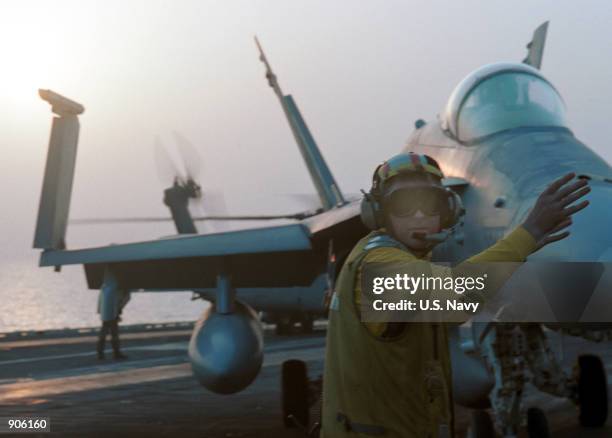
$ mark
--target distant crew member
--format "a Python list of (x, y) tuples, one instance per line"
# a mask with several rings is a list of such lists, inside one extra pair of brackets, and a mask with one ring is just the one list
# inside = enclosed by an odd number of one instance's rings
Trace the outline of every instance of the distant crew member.
[[(362, 221), (374, 231), (358, 242), (343, 265), (330, 304), (323, 385), (322, 438), (382, 436), (390, 438), (431, 437), (450, 437), (454, 435), (451, 369), (447, 330), (443, 323), (363, 322), (360, 317), (361, 275), (364, 265), (371, 263), (397, 263), (408, 268), (412, 263), (429, 259), (431, 250), (456, 223), (462, 212), (461, 200), (441, 184), (443, 175), (437, 162), (429, 156), (403, 152), (393, 157), (375, 170), (371, 189), (362, 202)], [(527, 256), (546, 245), (567, 237), (572, 215), (588, 205), (587, 200), (569, 206), (589, 192), (587, 182), (582, 180), (568, 184), (576, 175), (568, 174), (551, 184), (539, 197), (524, 223), (493, 246), (467, 260), (468, 263), (499, 262), (523, 262)]]
[[(108, 289), (102, 288), (100, 292), (98, 303), (98, 311), (102, 321), (102, 325), (97, 344), (97, 355), (99, 360), (102, 360), (106, 357), (104, 352), (105, 348), (106, 337), (110, 331), (111, 339), (111, 344), (113, 351), (113, 358), (117, 360), (127, 359), (127, 356), (120, 351), (119, 330), (118, 325), (121, 319), (122, 310), (130, 299), (130, 292), (120, 289), (115, 293)], [(112, 294), (109, 300), (104, 294)]]

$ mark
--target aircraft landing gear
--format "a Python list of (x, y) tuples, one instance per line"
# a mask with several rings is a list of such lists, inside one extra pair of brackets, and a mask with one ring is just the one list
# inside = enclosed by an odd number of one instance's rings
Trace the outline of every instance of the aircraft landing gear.
[(494, 426), (490, 416), (488, 412), (484, 410), (474, 410), (472, 414), (471, 422), (467, 436), (467, 438), (495, 438), (496, 435)]
[(541, 409), (533, 407), (528, 409), (527, 414), (527, 429), (529, 438), (549, 438), (550, 434), (547, 420), (545, 414)]
[(303, 315), (300, 320), (300, 328), (303, 334), (309, 334), (313, 332), (314, 324), (314, 318), (310, 315)]
[[(524, 372), (527, 367), (531, 373), (531, 381), (538, 390), (559, 397), (569, 399), (578, 404), (580, 410), (579, 421), (583, 427), (602, 427), (606, 423), (608, 412), (607, 374), (601, 359), (593, 355), (583, 355), (578, 358), (573, 377), (565, 373), (550, 347), (541, 326), (536, 324), (504, 324), (500, 323), (493, 326), (482, 342), (483, 355), (493, 370), (495, 377), (495, 386), (490, 395), (491, 403), (495, 414), (496, 428), (504, 434), (510, 436), (516, 435), (522, 422), (521, 401), (524, 385), (527, 381)], [(527, 424), (530, 437), (549, 437), (548, 426), (544, 413), (540, 410), (532, 408), (527, 413)]]
[(281, 397), (283, 421), (286, 428), (295, 428), (297, 427), (307, 428), (309, 423), (309, 384), (306, 363), (300, 360), (287, 360), (282, 365), (282, 383), (281, 388), (282, 392)]
[(483, 356), (493, 371), (495, 379), (495, 384), (490, 394), (490, 399), (494, 415), (496, 429), (504, 436), (517, 436), (523, 419), (521, 408), (524, 387), (526, 382), (525, 369), (525, 363), (522, 359), (524, 348), (524, 337), (516, 324), (498, 323), (493, 325), (482, 342)]
[(578, 358), (577, 370), (577, 395), (580, 412), (579, 418), (581, 426), (590, 427), (602, 427), (607, 420), (608, 408), (607, 379), (605, 369), (601, 360), (598, 356), (592, 355), (583, 355)]
[[(276, 326), (275, 333), (278, 335), (288, 335), (298, 333), (309, 334), (313, 332), (314, 322), (314, 317), (309, 314), (305, 314), (301, 315), (282, 315), (276, 318), (275, 322)], [(299, 323), (299, 333), (295, 328), (296, 323)]]
[(275, 333), (280, 336), (288, 335), (291, 334), (293, 327), (293, 322), (288, 318), (279, 318), (276, 322), (276, 324)]
[[(476, 410), (472, 412), (471, 424), (466, 438), (496, 438), (495, 428), (488, 412), (484, 410)], [(549, 438), (550, 434), (547, 420), (544, 412), (538, 408), (530, 408), (527, 412), (527, 432), (529, 438)]]
[[(285, 428), (298, 428), (303, 430), (307, 436), (311, 437), (318, 436), (320, 426), (322, 395), (322, 377), (311, 380), (308, 377), (306, 363), (300, 360), (287, 360), (282, 365), (282, 383), (281, 387), (282, 391), (281, 397), (283, 421)], [(310, 427), (310, 409), (313, 408), (313, 414), (315, 418), (314, 426)]]

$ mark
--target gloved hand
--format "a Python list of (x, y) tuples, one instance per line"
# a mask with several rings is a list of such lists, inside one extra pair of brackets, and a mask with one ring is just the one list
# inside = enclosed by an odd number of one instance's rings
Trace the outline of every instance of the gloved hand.
[(537, 243), (537, 250), (548, 244), (561, 240), (570, 235), (569, 231), (560, 232), (572, 224), (572, 215), (588, 206), (589, 201), (585, 200), (571, 206), (569, 205), (586, 195), (590, 190), (587, 179), (581, 179), (573, 183), (567, 184), (575, 177), (575, 173), (569, 173), (550, 184), (548, 188), (539, 196), (533, 208), (522, 226), (533, 236)]

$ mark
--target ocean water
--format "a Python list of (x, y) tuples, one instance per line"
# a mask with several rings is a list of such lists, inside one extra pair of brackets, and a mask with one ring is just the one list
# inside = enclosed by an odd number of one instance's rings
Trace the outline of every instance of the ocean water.
[[(18, 331), (89, 327), (101, 325), (97, 311), (98, 290), (87, 290), (84, 271), (81, 266), (64, 267), (60, 273), (54, 272), (52, 268), (38, 268), (37, 263), (37, 255), (14, 257), (0, 261), (0, 333)], [(191, 301), (191, 292), (157, 292), (155, 293), (132, 293), (130, 301), (125, 308), (122, 315), (122, 324), (186, 321), (195, 321), (209, 304), (201, 300)]]
[[(38, 268), (39, 251), (31, 249), (35, 224), (38, 195), (38, 189), (33, 189), (16, 200), (24, 205), (12, 203), (7, 210), (10, 214), (0, 213), (0, 333), (27, 330), (43, 330), (69, 328), (92, 327), (100, 325), (97, 309), (98, 291), (87, 289), (84, 271), (81, 266), (65, 266), (59, 274), (51, 268)], [(209, 304), (202, 300), (191, 301), (192, 292), (156, 292), (152, 293), (133, 293), (122, 315), (122, 324), (132, 324), (187, 321), (196, 321)], [(172, 222), (163, 223), (81, 226), (69, 225), (67, 234), (68, 246), (72, 249), (138, 241), (146, 241), (176, 234)], [(231, 214), (274, 214), (306, 210), (301, 199), (284, 202), (265, 202), (266, 198), (253, 195), (240, 204), (241, 210), (234, 210), (230, 203), (227, 211)], [(282, 221), (218, 223), (198, 223), (200, 233), (214, 232), (274, 225), (289, 222)], [(167, 210), (145, 212), (133, 211), (114, 213), (118, 216), (168, 216)], [(9, 189), (20, 184), (0, 184), (0, 199), (11, 199), (12, 194)], [(75, 217), (97, 217), (97, 211), (76, 212)], [(106, 212), (102, 217), (113, 215)]]

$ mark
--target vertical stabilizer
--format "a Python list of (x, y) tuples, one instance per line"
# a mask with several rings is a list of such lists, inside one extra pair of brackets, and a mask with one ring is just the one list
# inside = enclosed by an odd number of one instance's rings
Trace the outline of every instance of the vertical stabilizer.
[(316, 189), (324, 209), (328, 210), (336, 206), (344, 204), (346, 202), (336, 182), (302, 116), (296, 104), (291, 95), (284, 95), (277, 80), (276, 76), (273, 72), (256, 37), (255, 39), (256, 43), (260, 53), (260, 58), (266, 67), (266, 77), (270, 85), (279, 99), (284, 112)]
[(53, 119), (41, 196), (33, 247), (41, 249), (65, 249), (65, 239), (75, 166), (79, 131), (79, 124), (78, 115), (85, 111), (83, 106), (49, 90), (39, 90), (40, 97), (52, 105), (52, 112), (57, 115)]
[(522, 62), (535, 68), (540, 70), (541, 66), (545, 44), (546, 42), (547, 30), (549, 22), (547, 21), (539, 26), (534, 32), (532, 40), (527, 44), (528, 53), (526, 57)]

